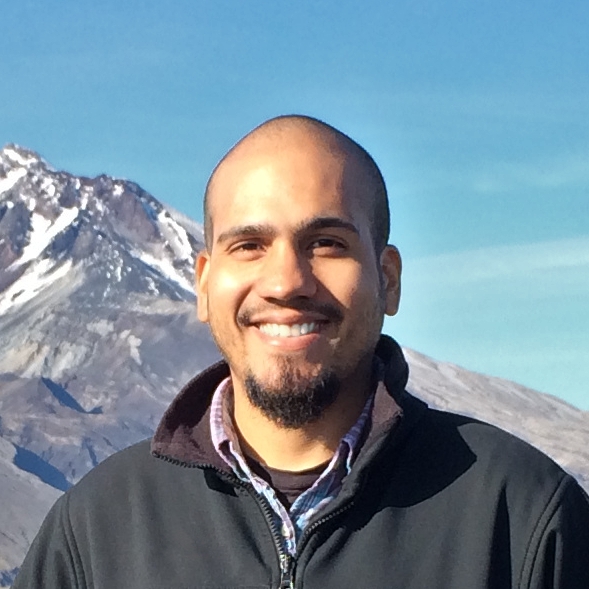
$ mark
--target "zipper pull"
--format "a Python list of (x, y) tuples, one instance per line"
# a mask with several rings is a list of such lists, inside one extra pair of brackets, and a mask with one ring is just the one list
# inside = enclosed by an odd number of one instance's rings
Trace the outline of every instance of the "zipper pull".
[(281, 574), (280, 589), (294, 589), (293, 578), (293, 558), (288, 555), (281, 555), (280, 560), (281, 570)]

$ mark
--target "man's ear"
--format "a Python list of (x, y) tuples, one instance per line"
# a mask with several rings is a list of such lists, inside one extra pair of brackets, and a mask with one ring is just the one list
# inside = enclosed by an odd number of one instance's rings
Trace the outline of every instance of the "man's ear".
[(197, 295), (197, 316), (199, 320), (206, 323), (209, 319), (208, 308), (208, 277), (210, 257), (205, 248), (198, 255), (196, 259), (195, 266), (196, 293)]
[(381, 270), (384, 282), (383, 286), (385, 298), (385, 313), (390, 316), (396, 315), (398, 309), (400, 300), (401, 288), (401, 277), (402, 263), (400, 254), (397, 248), (392, 245), (387, 245), (382, 252), (380, 259)]

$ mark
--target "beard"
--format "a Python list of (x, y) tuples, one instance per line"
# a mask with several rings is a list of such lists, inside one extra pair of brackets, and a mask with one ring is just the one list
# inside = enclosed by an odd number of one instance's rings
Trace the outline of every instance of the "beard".
[(279, 378), (273, 384), (265, 384), (255, 377), (251, 371), (246, 375), (245, 386), (248, 397), (253, 406), (257, 408), (270, 420), (287, 429), (298, 429), (317, 420), (329, 406), (333, 404), (338, 396), (341, 386), (341, 381), (335, 373), (326, 369), (313, 376), (304, 375), (297, 369), (291, 366), (281, 366)]

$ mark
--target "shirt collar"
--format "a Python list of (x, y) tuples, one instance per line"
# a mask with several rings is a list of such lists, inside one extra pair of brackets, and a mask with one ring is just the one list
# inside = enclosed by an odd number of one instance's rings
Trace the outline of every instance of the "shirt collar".
[[(218, 454), (232, 469), (241, 478), (250, 478), (251, 474), (245, 463), (245, 459), (241, 450), (238, 437), (234, 428), (232, 411), (233, 403), (233, 390), (230, 377), (226, 377), (217, 387), (211, 400), (210, 425), (212, 442)], [(358, 419), (342, 438), (332, 459), (326, 468), (326, 472), (330, 472), (344, 462), (347, 475), (349, 473), (361, 446), (374, 402), (374, 392), (368, 398)]]

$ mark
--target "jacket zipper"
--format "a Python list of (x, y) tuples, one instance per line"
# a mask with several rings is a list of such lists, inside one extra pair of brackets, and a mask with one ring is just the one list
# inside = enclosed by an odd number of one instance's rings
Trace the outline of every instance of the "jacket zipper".
[(294, 564), (294, 559), (289, 555), (283, 554), (280, 559), (281, 563), (281, 572), (280, 589), (294, 589), (294, 578), (293, 574)]
[[(294, 589), (294, 572), (296, 559), (283, 550), (282, 536), (276, 526), (272, 509), (265, 498), (257, 493), (252, 484), (246, 483), (234, 475), (211, 464), (194, 464), (167, 457), (156, 453), (155, 456), (167, 462), (190, 468), (210, 469), (216, 472), (223, 478), (247, 490), (262, 508), (264, 516), (269, 526), (274, 542), (278, 557), (280, 570), (280, 582), (279, 589)], [(339, 509), (315, 521), (304, 530), (297, 547), (297, 553), (313, 532), (327, 522), (352, 508), (355, 503), (354, 498)]]
[(265, 498), (257, 493), (253, 485), (246, 483), (231, 473), (224, 471), (213, 465), (209, 464), (195, 464), (168, 457), (160, 454), (154, 453), (156, 457), (170, 463), (185, 467), (191, 468), (210, 469), (216, 472), (223, 478), (247, 490), (261, 506), (265, 518), (269, 526), (274, 542), (279, 562), (280, 574), (280, 582), (279, 589), (294, 589), (294, 569), (295, 559), (284, 551), (282, 545), (282, 537), (276, 526), (272, 509)]
[(271, 531), (275, 546), (278, 555), (281, 575), (279, 589), (294, 589), (294, 571), (295, 559), (283, 550), (283, 538), (276, 526), (273, 511), (265, 497), (258, 494), (253, 487), (242, 482), (242, 483), (259, 503), (262, 507), (263, 513)]

